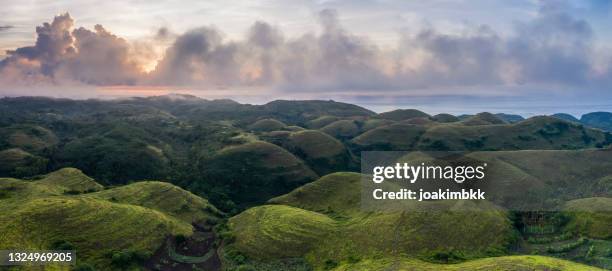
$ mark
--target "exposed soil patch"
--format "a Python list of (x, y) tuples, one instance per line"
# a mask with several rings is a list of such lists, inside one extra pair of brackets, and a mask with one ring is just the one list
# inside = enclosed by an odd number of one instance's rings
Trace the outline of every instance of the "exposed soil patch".
[(211, 231), (200, 231), (205, 229), (198, 227), (194, 227), (196, 230), (192, 236), (179, 244), (178, 245), (174, 237), (169, 237), (166, 241), (163, 246), (159, 248), (145, 264), (145, 270), (160, 271), (167, 271), (176, 270), (180, 271), (193, 270), (201, 270), (212, 271), (221, 270), (221, 262), (217, 253), (215, 245), (216, 235)]

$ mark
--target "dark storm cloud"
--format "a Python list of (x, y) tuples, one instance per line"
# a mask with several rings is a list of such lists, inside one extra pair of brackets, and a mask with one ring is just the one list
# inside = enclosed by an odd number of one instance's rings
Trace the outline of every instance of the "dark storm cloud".
[(276, 27), (265, 22), (258, 21), (251, 26), (243, 40), (227, 40), (218, 29), (211, 27), (196, 28), (177, 36), (169, 32), (167, 28), (160, 28), (151, 40), (165, 40), (176, 37), (150, 74), (144, 73), (133, 60), (134, 45), (110, 33), (101, 26), (96, 26), (94, 31), (83, 28), (73, 29), (73, 21), (68, 14), (57, 16), (51, 24), (44, 24), (37, 28), (38, 37), (35, 45), (10, 51), (7, 58), (0, 63), (0, 80), (23, 78), (33, 81), (71, 81), (99, 85), (128, 84), (205, 86), (258, 86), (301, 91), (323, 91), (327, 90), (350, 91), (389, 89), (401, 90), (423, 88), (521, 85), (528, 84), (592, 87), (612, 82), (612, 60), (599, 56), (595, 46), (595, 34), (587, 21), (574, 18), (561, 8), (543, 5), (538, 14), (532, 20), (516, 23), (514, 35), (501, 35), (486, 25), (468, 28), (457, 34), (447, 34), (432, 28), (421, 29), (415, 33), (402, 33), (399, 43), (394, 49), (384, 49), (363, 37), (349, 32), (342, 26), (335, 10), (323, 10), (318, 15), (320, 31), (289, 38)]

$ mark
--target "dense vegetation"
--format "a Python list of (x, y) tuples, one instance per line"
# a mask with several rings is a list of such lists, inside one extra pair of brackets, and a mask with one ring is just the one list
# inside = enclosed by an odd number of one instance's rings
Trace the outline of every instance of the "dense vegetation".
[[(83, 253), (78, 266), (104, 270), (131, 269), (144, 266), (154, 270), (216, 270), (222, 266), (230, 270), (371, 270), (392, 267), (398, 270), (597, 270), (577, 262), (612, 269), (612, 201), (611, 135), (612, 119), (604, 111), (585, 115), (579, 120), (563, 114), (525, 118), (516, 115), (483, 113), (459, 116), (440, 114), (432, 116), (412, 108), (377, 114), (359, 106), (331, 101), (275, 101), (262, 105), (247, 105), (228, 100), (206, 100), (184, 94), (157, 97), (83, 101), (29, 97), (0, 99), (0, 178), (0, 204), (0, 233), (0, 249), (25, 247), (35, 249), (72, 247)], [(501, 209), (493, 203), (460, 206), (478, 212), (365, 212), (360, 209), (359, 158), (363, 150), (470, 151), (470, 158), (490, 162), (513, 189), (504, 189), (498, 198), (511, 199), (513, 194), (534, 194), (559, 207), (560, 212), (515, 212)], [(412, 156), (400, 159), (428, 159), (414, 151)], [(538, 254), (542, 256), (507, 256), (515, 254)]]

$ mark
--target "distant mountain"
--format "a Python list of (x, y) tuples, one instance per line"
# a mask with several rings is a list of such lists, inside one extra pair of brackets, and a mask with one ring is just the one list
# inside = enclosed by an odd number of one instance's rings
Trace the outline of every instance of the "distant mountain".
[(612, 113), (608, 112), (593, 112), (581, 116), (580, 122), (588, 126), (601, 129), (603, 130), (612, 131)]
[(557, 113), (552, 115), (551, 116), (556, 118), (565, 120), (579, 123), (581, 121), (572, 115), (565, 113)]
[(399, 110), (395, 110), (378, 114), (378, 118), (397, 121), (407, 120), (413, 118), (426, 118), (430, 117), (429, 115), (421, 111), (414, 109), (397, 109)]
[(514, 114), (498, 113), (494, 115), (509, 123), (513, 123), (518, 122), (524, 120), (524, 119), (522, 116)]

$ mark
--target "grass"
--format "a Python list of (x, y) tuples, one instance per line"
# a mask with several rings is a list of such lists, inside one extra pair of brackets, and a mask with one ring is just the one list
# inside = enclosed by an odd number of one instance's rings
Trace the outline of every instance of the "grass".
[(0, 129), (0, 146), (5, 144), (11, 147), (20, 148), (32, 152), (39, 152), (58, 143), (58, 140), (56, 136), (52, 131), (37, 125), (19, 124)]
[(395, 121), (383, 119), (368, 119), (363, 122), (362, 127), (361, 127), (363, 131), (367, 131), (383, 126), (389, 125), (395, 123)]
[(460, 122), (464, 125), (472, 126), (479, 125), (484, 125), (501, 124), (505, 124), (506, 122), (500, 118), (492, 114), (487, 112), (484, 112), (470, 117)]
[(249, 209), (229, 220), (228, 224), (234, 234), (236, 240), (233, 246), (252, 257), (259, 259), (270, 259), (298, 257), (319, 246), (323, 240), (334, 234), (336, 227), (334, 220), (322, 214), (288, 206), (276, 205), (265, 205)]
[(334, 214), (347, 216), (358, 211), (359, 205), (360, 193), (359, 185), (361, 174), (348, 172), (339, 172), (326, 175), (315, 181), (304, 185), (294, 190), (287, 194), (271, 199), (268, 203), (276, 204), (287, 205), (313, 211), (334, 215)]
[(244, 144), (225, 148), (206, 162), (206, 167), (204, 173), (205, 178), (209, 180), (208, 183), (201, 183), (201, 185), (213, 185), (220, 189), (236, 203), (242, 207), (264, 202), (270, 198), (283, 194), (303, 184), (318, 178), (317, 174), (300, 159), (285, 149), (273, 144), (261, 141), (255, 141)]
[(603, 131), (586, 128), (581, 125), (550, 117), (541, 116), (528, 119), (517, 123), (509, 124), (474, 125), (470, 126), (454, 123), (432, 126), (423, 134), (416, 146), (419, 149), (424, 149), (433, 142), (440, 141), (449, 150), (509, 150), (542, 149), (569, 149), (590, 148), (606, 144), (606, 137)]
[(64, 168), (59, 170), (55, 171), (44, 176), (44, 178), (36, 182), (36, 183), (40, 185), (53, 186), (59, 187), (63, 189), (67, 192), (75, 192), (79, 193), (101, 191), (104, 187), (99, 184), (79, 170), (75, 168)]
[(263, 119), (257, 121), (248, 127), (250, 130), (260, 132), (265, 132), (281, 130), (285, 129), (287, 126), (283, 123), (277, 120), (273, 119)]
[(321, 128), (320, 130), (325, 133), (330, 135), (336, 138), (342, 139), (355, 137), (360, 133), (360, 129), (357, 125), (355, 121), (351, 120), (338, 120)]
[(27, 158), (33, 157), (33, 155), (19, 148), (13, 148), (0, 151), (0, 171), (9, 172), (18, 167), (27, 165)]
[(376, 118), (398, 121), (409, 120), (407, 119), (422, 117), (427, 118), (430, 116), (429, 115), (421, 111), (414, 109), (397, 109), (399, 110), (395, 110), (378, 114)]
[(352, 142), (357, 145), (360, 149), (367, 150), (405, 150), (412, 149), (422, 134), (426, 131), (426, 127), (409, 124), (398, 124), (387, 125), (372, 129), (354, 138)]
[(341, 142), (329, 135), (319, 131), (311, 130), (296, 132), (289, 135), (284, 146), (290, 151), (306, 161), (307, 164), (318, 174), (322, 175), (332, 172), (351, 169), (354, 165), (351, 155)]
[(364, 260), (357, 263), (343, 263), (333, 270), (337, 271), (352, 270), (350, 271), (375, 270), (410, 270), (433, 271), (460, 271), (464, 270), (485, 271), (547, 271), (551, 270), (562, 271), (589, 271), (604, 270), (598, 268), (555, 258), (540, 256), (515, 256), (493, 257), (481, 259), (455, 264), (437, 264), (425, 262), (413, 259), (393, 259), (371, 260)]
[(310, 128), (311, 129), (318, 129), (323, 127), (336, 121), (340, 120), (341, 119), (335, 116), (322, 116), (311, 120), (306, 123), (306, 127)]
[(155, 251), (163, 242), (166, 236), (179, 234), (190, 235), (192, 231), (191, 225), (162, 213), (151, 209), (133, 205), (113, 203), (108, 201), (77, 196), (55, 196), (57, 197), (40, 198), (19, 202), (3, 202), (0, 206), (1, 213), (0, 220), (0, 249), (49, 249), (54, 242), (61, 240), (73, 244), (79, 255), (79, 261), (90, 263), (103, 270), (107, 270), (110, 266), (110, 258), (107, 254), (120, 250), (129, 249), (145, 251), (151, 253)]
[(101, 188), (101, 186), (78, 170), (69, 167), (46, 175), (37, 180), (31, 181), (7, 178), (0, 179), (0, 230), (0, 249), (51, 249), (54, 244), (59, 241), (71, 244), (77, 250), (79, 263), (87, 263), (93, 265), (98, 270), (112, 270), (117, 268), (112, 263), (114, 254), (126, 252), (136, 252), (140, 255), (150, 255), (161, 246), (168, 236), (178, 235), (189, 236), (193, 233), (192, 221), (218, 219), (222, 214), (206, 200), (168, 183), (147, 181), (100, 191), (80, 194), (64, 193), (68, 191), (82, 191), (86, 192)]
[(86, 195), (89, 197), (107, 200), (119, 203), (123, 203), (140, 206), (159, 211), (178, 218), (188, 223), (193, 223), (211, 221), (215, 221), (223, 214), (206, 200), (169, 183), (156, 181), (143, 181), (98, 192)]
[(455, 122), (460, 121), (458, 120), (460, 119), (453, 115), (444, 113), (440, 113), (442, 114), (438, 114), (431, 117), (431, 119), (437, 122), (446, 123)]
[[(323, 177), (316, 181), (305, 185), (285, 195), (273, 199), (269, 202), (282, 205), (258, 209), (251, 209), (231, 219), (230, 224), (236, 239), (237, 247), (249, 256), (261, 259), (276, 259), (284, 257), (304, 257), (316, 267), (324, 267), (327, 262), (340, 262), (356, 258), (371, 258), (404, 255), (430, 260), (438, 253), (455, 253), (466, 259), (502, 254), (511, 236), (511, 225), (504, 212), (492, 209), (487, 209), (474, 212), (399, 212), (367, 213), (360, 210), (360, 174), (352, 173), (334, 173)], [(331, 226), (323, 228), (329, 234), (317, 241), (317, 246), (306, 245), (295, 254), (288, 255), (282, 250), (272, 250), (268, 247), (283, 247), (285, 243), (297, 238), (305, 243), (314, 242), (303, 236), (297, 235), (286, 229), (293, 227), (295, 231), (307, 231), (298, 226), (287, 226), (288, 220), (281, 212), (287, 212), (286, 216), (291, 216), (297, 212), (303, 212), (301, 225), (307, 225), (316, 223)], [(263, 244), (249, 236), (265, 236), (274, 233), (274, 237), (265, 239)], [(330, 224), (321, 220), (335, 222)], [(250, 221), (243, 217), (251, 217)]]
[(564, 210), (570, 214), (571, 219), (566, 229), (568, 229), (592, 238), (604, 239), (608, 239), (612, 238), (612, 198), (594, 197), (596, 198), (587, 198), (575, 200), (566, 203)]
[(40, 176), (37, 180), (31, 181), (25, 181), (9, 178), (0, 178), (0, 190), (14, 198), (25, 199), (34, 198), (44, 196), (54, 196), (68, 194), (77, 194), (102, 190), (103, 186), (99, 184), (79, 170), (72, 168), (64, 168), (48, 174)]
[(609, 143), (609, 137), (603, 131), (587, 128), (579, 124), (565, 121), (552, 117), (541, 116), (510, 124), (496, 122), (489, 119), (485, 122), (480, 119), (485, 117), (477, 114), (478, 122), (473, 119), (469, 119), (461, 122), (441, 123), (422, 123), (414, 121), (378, 126), (372, 129), (362, 129), (366, 131), (351, 141), (358, 150), (422, 150), (443, 151), (482, 150), (575, 149), (602, 147)]

